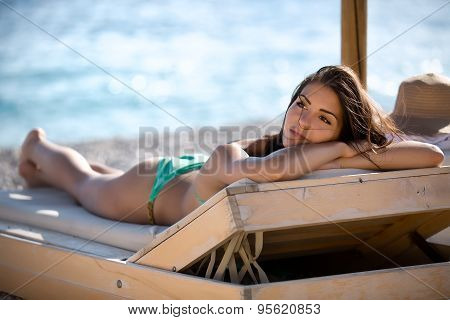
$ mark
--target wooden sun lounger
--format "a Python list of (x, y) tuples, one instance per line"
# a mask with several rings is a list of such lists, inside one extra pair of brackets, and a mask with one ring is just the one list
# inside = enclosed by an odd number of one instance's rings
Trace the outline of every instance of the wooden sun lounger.
[[(450, 243), (439, 243), (440, 249), (426, 240), (448, 231), (450, 223), (450, 166), (436, 168), (382, 172), (373, 172), (361, 170), (330, 170), (314, 173), (300, 180), (260, 184), (247, 180), (242, 180), (222, 190), (178, 223), (149, 234), (148, 242), (141, 234), (141, 244), (127, 245), (125, 236), (120, 242), (113, 233), (108, 239), (64, 232), (29, 224), (24, 220), (18, 221), (4, 212), (12, 210), (10, 200), (0, 201), (0, 290), (26, 298), (186, 299), (441, 299), (450, 297), (450, 264), (444, 250)], [(95, 239), (86, 243), (86, 239)]]

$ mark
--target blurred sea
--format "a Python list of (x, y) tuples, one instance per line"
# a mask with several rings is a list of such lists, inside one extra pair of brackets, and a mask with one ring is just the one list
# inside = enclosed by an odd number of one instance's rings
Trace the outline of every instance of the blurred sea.
[[(76, 142), (93, 139), (116, 137), (136, 138), (141, 126), (177, 128), (183, 124), (193, 127), (231, 125), (273, 120), (279, 123), (294, 88), (305, 76), (322, 66), (340, 63), (340, 1), (258, 0), (207, 1), (203, 0), (127, 1), (98, 1), (76, 0), (69, 1), (1, 0), (16, 10), (20, 15), (0, 2), (0, 147), (18, 146), (29, 128), (40, 126), (47, 130), (49, 137), (61, 142)], [(385, 44), (443, 5), (447, 1), (383, 1), (369, 0), (368, 5), (369, 18), (368, 31), (368, 70), (369, 93), (388, 111), (392, 111), (399, 83), (407, 77), (427, 72), (450, 74), (450, 5), (446, 6), (389, 44)]]

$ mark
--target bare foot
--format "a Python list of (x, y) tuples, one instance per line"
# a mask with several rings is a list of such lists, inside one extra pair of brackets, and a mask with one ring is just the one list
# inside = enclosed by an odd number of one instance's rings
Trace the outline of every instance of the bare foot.
[(27, 187), (31, 188), (42, 187), (47, 187), (50, 185), (46, 183), (39, 177), (40, 171), (36, 168), (35, 164), (29, 161), (25, 161), (20, 163), (19, 164), (18, 170), (20, 175), (26, 182)]
[(34, 145), (40, 141), (44, 140), (46, 137), (45, 131), (43, 129), (39, 128), (35, 128), (30, 131), (22, 144), (21, 148), (21, 152), (19, 160), (19, 162), (22, 162), (28, 160), (32, 161), (31, 160), (29, 156), (30, 156), (30, 150)]
[(44, 129), (38, 128), (30, 131), (22, 144), (20, 153), (18, 170), (20, 175), (24, 178), (28, 187), (32, 187), (45, 186), (46, 184), (39, 177), (39, 167), (31, 160), (30, 155), (31, 148), (37, 143), (45, 139), (46, 135)]

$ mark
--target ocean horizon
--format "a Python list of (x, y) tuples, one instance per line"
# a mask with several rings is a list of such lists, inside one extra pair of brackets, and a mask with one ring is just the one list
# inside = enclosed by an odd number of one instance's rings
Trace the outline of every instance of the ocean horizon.
[[(148, 127), (159, 129), (181, 127), (226, 126), (268, 122), (280, 123), (294, 89), (302, 79), (322, 66), (340, 64), (340, 0), (320, 1), (192, 1), (98, 1), (74, 0), (69, 3), (56, 1), (6, 1), (9, 6), (0, 5), (0, 148), (18, 147), (28, 130), (34, 127), (43, 127), (51, 139), (61, 142), (73, 143), (106, 138), (138, 138), (139, 128)], [(393, 109), (399, 84), (406, 78), (425, 73), (450, 74), (450, 5), (443, 6), (446, 1), (368, 1), (368, 92), (388, 113)]]

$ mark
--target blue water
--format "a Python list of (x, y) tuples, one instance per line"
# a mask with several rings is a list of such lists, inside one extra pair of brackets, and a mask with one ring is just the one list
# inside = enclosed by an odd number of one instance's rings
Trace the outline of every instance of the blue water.
[[(38, 1), (5, 1), (25, 17), (20, 16), (0, 3), (0, 147), (17, 146), (30, 127), (40, 126), (47, 130), (49, 136), (57, 141), (70, 142), (117, 136), (135, 138), (140, 126), (166, 127), (175, 128), (183, 124), (194, 127), (229, 125), (274, 120), (279, 123), (293, 89), (308, 74), (322, 66), (340, 63), (340, 1), (300, 1), (296, 0), (264, 1), (142, 1)], [(370, 92), (386, 111), (392, 110), (399, 83), (407, 77), (426, 72), (450, 73), (450, 4), (368, 58), (368, 84)], [(371, 1), (369, 1), (368, 54), (374, 51), (442, 5), (445, 1)], [(53, 36), (78, 52), (77, 54), (56, 40)], [(121, 82), (141, 93), (146, 100)]]

